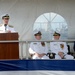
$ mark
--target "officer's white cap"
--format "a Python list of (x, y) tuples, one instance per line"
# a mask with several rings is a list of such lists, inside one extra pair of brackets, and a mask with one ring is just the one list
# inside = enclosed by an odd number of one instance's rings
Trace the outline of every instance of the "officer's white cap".
[(9, 15), (8, 14), (4, 14), (0, 17), (3, 18), (9, 18)]
[(40, 32), (40, 33), (42, 32), (38, 30), (34, 30), (33, 33), (34, 35)]
[(55, 36), (59, 35), (60, 37), (60, 32), (59, 31), (55, 31), (53, 35), (54, 36)]

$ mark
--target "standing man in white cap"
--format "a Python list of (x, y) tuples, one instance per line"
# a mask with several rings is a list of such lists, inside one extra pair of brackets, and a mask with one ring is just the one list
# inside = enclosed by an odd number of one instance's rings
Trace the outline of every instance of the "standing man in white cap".
[[(70, 55), (66, 54), (68, 53), (68, 50), (66, 42), (50, 42), (50, 49), (52, 53), (55, 53), (55, 59), (73, 59), (74, 57)], [(61, 35), (60, 34), (60, 33), (55, 32), (53, 36), (54, 36), (54, 40), (57, 40), (55, 41), (59, 40)]]
[[(32, 54), (32, 59), (50, 59), (48, 58), (50, 57), (46, 56), (48, 52), (48, 49), (46, 43), (42, 42), (32, 42), (30, 45), (29, 49), (29, 53)], [(35, 38), (37, 41), (41, 40), (41, 34), (42, 36), (41, 32), (36, 30), (34, 33)]]
[(4, 32), (8, 33), (15, 32), (14, 28), (12, 28), (14, 27), (8, 24), (10, 18), (8, 14), (6, 14), (2, 16), (2, 20), (3, 24), (0, 24), (0, 33), (6, 33)]

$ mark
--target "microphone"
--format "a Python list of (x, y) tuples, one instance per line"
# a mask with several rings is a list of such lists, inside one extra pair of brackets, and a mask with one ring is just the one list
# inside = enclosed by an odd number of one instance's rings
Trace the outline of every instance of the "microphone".
[(6, 31), (6, 28), (7, 24), (4, 24), (5, 28)]

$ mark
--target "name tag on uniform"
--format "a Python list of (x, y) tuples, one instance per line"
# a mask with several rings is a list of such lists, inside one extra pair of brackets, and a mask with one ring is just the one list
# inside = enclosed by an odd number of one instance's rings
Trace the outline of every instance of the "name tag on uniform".
[(33, 43), (35, 45), (38, 43)]
[(58, 44), (53, 44), (56, 46)]

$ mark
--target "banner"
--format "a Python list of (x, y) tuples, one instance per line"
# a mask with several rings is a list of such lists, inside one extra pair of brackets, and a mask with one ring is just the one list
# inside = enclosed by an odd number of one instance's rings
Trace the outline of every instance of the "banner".
[(4, 60), (0, 61), (0, 75), (36, 75), (34, 74), (39, 75), (75, 75), (75, 60)]

